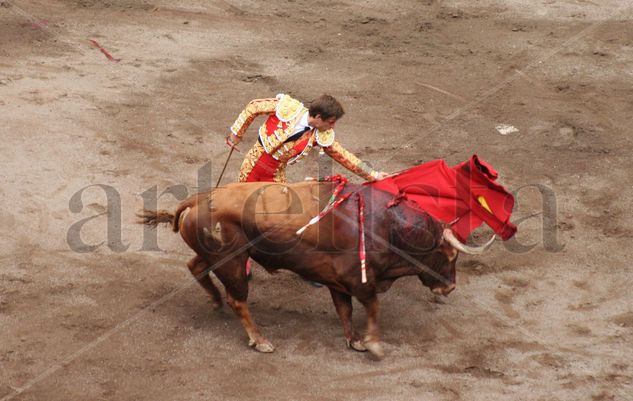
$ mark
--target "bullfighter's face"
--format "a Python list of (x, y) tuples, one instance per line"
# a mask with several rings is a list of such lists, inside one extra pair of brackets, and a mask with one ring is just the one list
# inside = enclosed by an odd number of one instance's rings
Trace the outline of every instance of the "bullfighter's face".
[(315, 117), (312, 117), (310, 121), (309, 122), (310, 126), (312, 126), (316, 128), (320, 131), (325, 131), (334, 128), (337, 119), (334, 117), (326, 119), (323, 119), (320, 114)]

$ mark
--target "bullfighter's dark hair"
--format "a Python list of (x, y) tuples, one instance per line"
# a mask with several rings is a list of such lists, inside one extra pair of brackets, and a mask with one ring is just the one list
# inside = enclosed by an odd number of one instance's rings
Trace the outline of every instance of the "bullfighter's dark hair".
[(310, 103), (309, 110), (309, 115), (312, 117), (321, 116), (321, 119), (326, 120), (332, 118), (340, 119), (345, 113), (341, 104), (332, 96), (327, 94), (323, 94), (315, 99)]

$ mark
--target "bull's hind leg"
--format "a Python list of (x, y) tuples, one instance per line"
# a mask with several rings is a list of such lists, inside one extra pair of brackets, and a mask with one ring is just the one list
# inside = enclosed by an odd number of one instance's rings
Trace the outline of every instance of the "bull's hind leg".
[(222, 266), (213, 271), (225, 287), (227, 302), (232, 309), (239, 318), (249, 338), (249, 346), (260, 352), (270, 353), (274, 351), (274, 347), (260, 332), (250, 313), (247, 303), (248, 291), (248, 282), (245, 269), (245, 265), (247, 257), (245, 254), (244, 257), (238, 256), (229, 261), (225, 262)]
[(274, 346), (261, 334), (251, 315), (246, 301), (235, 300), (227, 290), (227, 301), (239, 318), (249, 337), (249, 341), (248, 345), (260, 352), (269, 353), (275, 350)]
[(330, 290), (333, 302), (342, 324), (345, 338), (348, 347), (357, 351), (368, 351), (363, 344), (362, 338), (356, 334), (351, 320), (353, 308), (351, 296), (347, 294), (341, 293), (335, 290), (331, 289)]
[(371, 354), (378, 359), (382, 359), (384, 353), (380, 342), (379, 333), (378, 318), (379, 304), (377, 296), (375, 295), (367, 299), (359, 299), (365, 308), (367, 316), (367, 333), (364, 341), (364, 345)]
[(196, 279), (201, 286), (205, 289), (212, 299), (212, 304), (214, 309), (220, 309), (222, 306), (222, 300), (220, 292), (211, 279), (209, 275), (210, 272), (208, 263), (198, 255), (197, 255), (189, 261), (187, 265), (191, 273)]

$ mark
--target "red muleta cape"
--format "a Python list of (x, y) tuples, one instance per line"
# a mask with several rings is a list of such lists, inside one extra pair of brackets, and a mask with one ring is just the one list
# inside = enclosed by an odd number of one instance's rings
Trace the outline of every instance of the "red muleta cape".
[(442, 160), (436, 160), (416, 166), (394, 176), (375, 182), (365, 184), (395, 195), (393, 203), (403, 199), (408, 199), (435, 218), (446, 223), (455, 222), (452, 226), (454, 232), (461, 241), (466, 241), (472, 231), (485, 222), (504, 240), (511, 238), (517, 231), (517, 227), (509, 221), (514, 204), (514, 197), (502, 186), (495, 182), (498, 177), (497, 171), (474, 154), (471, 159), (451, 168)]

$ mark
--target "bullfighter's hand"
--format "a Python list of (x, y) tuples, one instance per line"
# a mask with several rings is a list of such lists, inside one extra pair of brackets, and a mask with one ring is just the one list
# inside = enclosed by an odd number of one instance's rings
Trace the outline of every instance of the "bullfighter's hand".
[(228, 147), (239, 151), (236, 146), (241, 142), (241, 138), (231, 134), (229, 134), (226, 138), (225, 142)]
[(389, 176), (389, 173), (382, 171), (378, 173), (376, 178), (377, 180), (381, 180)]

